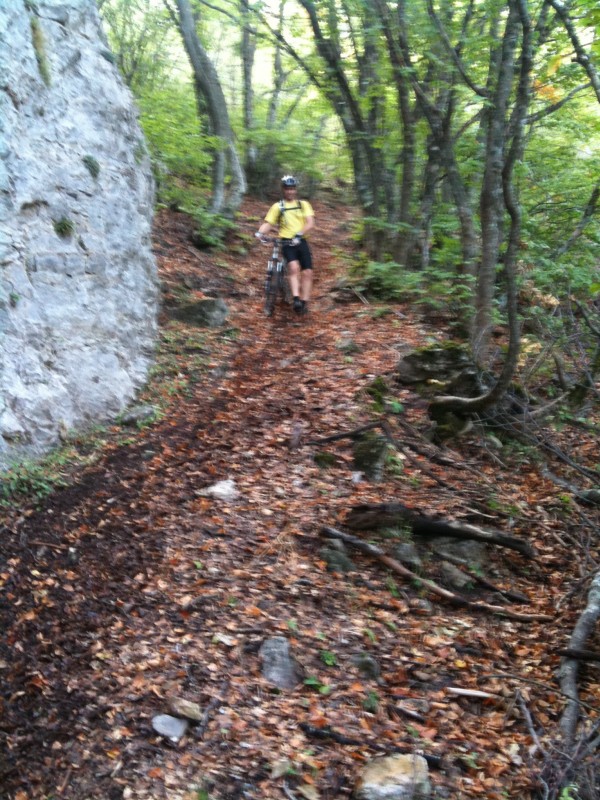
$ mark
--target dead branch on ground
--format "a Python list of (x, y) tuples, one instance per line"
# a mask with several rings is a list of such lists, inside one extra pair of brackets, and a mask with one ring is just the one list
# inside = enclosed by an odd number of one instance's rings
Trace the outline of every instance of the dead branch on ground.
[[(579, 664), (577, 659), (569, 657), (564, 659), (561, 665), (559, 673), (561, 690), (569, 698), (560, 721), (560, 727), (567, 742), (573, 743), (580, 711), (577, 684)], [(586, 642), (593, 631), (600, 614), (600, 570), (594, 577), (591, 583), (586, 606), (579, 617), (569, 641), (568, 650), (584, 650)]]
[(332, 527), (326, 526), (321, 529), (321, 534), (329, 538), (339, 539), (345, 543), (374, 558), (396, 573), (410, 580), (415, 581), (429, 589), (432, 593), (446, 600), (455, 605), (489, 613), (511, 619), (526, 622), (537, 620), (549, 621), (553, 618), (542, 614), (522, 614), (510, 611), (503, 607), (478, 602), (474, 602), (443, 588), (433, 581), (418, 575), (393, 558), (387, 555), (381, 548)]
[(351, 530), (369, 530), (401, 524), (408, 524), (415, 535), (430, 536), (444, 536), (463, 539), (471, 539), (512, 549), (529, 558), (535, 557), (535, 549), (530, 543), (518, 537), (494, 529), (488, 530), (466, 523), (439, 520), (433, 517), (420, 514), (411, 508), (400, 503), (382, 503), (355, 506), (351, 509), (345, 523)]

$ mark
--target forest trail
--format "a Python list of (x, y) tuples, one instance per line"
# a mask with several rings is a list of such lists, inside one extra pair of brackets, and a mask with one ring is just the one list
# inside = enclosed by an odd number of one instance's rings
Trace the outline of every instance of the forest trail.
[[(401, 354), (432, 340), (438, 332), (404, 306), (382, 309), (360, 302), (335, 302), (333, 289), (346, 267), (344, 254), (350, 248), (351, 211), (316, 203), (317, 229), (311, 240), (317, 266), (311, 314), (298, 320), (290, 310), (266, 320), (261, 309), (266, 248), (252, 242), (247, 253), (225, 252), (199, 252), (190, 245), (191, 220), (184, 215), (161, 211), (156, 221), (155, 240), (165, 298), (160, 337), (171, 349), (171, 378), (161, 385), (172, 398), (163, 418), (121, 442), (117, 438), (67, 487), (52, 494), (39, 508), (5, 516), (0, 605), (5, 636), (0, 662), (5, 687), (0, 728), (5, 745), (0, 770), (0, 796), (7, 800), (136, 798), (178, 800), (302, 797), (323, 800), (348, 796), (365, 761), (385, 750), (421, 751), (444, 759), (444, 770), (431, 772), (438, 797), (530, 797), (532, 737), (516, 699), (522, 696), (541, 727), (551, 727), (561, 710), (554, 675), (575, 614), (556, 615), (555, 604), (564, 592), (568, 550), (561, 535), (559, 491), (525, 460), (519, 474), (497, 462), (474, 440), (444, 453), (454, 467), (399, 453), (379, 484), (356, 476), (349, 439), (321, 446), (309, 442), (361, 427), (375, 418), (366, 389), (380, 375), (391, 377)], [(405, 585), (375, 562), (350, 552), (357, 569), (345, 575), (328, 571), (320, 553), (323, 525), (342, 526), (347, 509), (358, 503), (396, 501), (447, 517), (473, 521), (494, 500), (487, 522), (533, 540), (538, 554), (532, 562), (515, 553), (490, 551), (489, 567), (496, 583), (522, 590), (532, 600), (524, 611), (551, 615), (552, 624), (520, 623), (428, 601), (420, 587)], [(265, 637), (286, 636), (305, 678), (294, 690), (278, 692), (262, 676), (258, 650)], [(221, 293), (231, 312), (224, 328), (201, 332), (173, 318), (177, 303)], [(153, 715), (168, 713), (172, 696), (200, 703), (204, 719), (175, 745), (152, 731)], [(424, 403), (406, 389), (395, 389), (406, 422), (423, 431), (427, 426)], [(249, 199), (238, 226), (248, 243), (267, 206)], [(222, 480), (233, 480), (237, 496), (223, 500), (205, 491)], [(445, 690), (450, 686), (485, 690), (494, 696), (486, 700), (456, 696)], [(359, 654), (375, 658), (381, 674), (369, 677), (356, 668)], [(309, 732), (331, 729), (355, 743), (312, 738)], [(314, 461), (321, 449), (330, 454), (327, 469)]]

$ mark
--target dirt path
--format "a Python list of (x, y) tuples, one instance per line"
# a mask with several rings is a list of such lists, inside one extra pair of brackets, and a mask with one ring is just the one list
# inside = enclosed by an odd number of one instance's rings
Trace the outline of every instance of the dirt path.
[[(53, 494), (39, 510), (6, 518), (0, 603), (5, 636), (0, 663), (5, 683), (0, 731), (4, 742), (0, 796), (8, 800), (154, 798), (325, 798), (348, 797), (363, 762), (385, 748), (418, 749), (447, 758), (445, 770), (432, 776), (443, 797), (505, 797), (528, 797), (531, 769), (526, 760), (531, 737), (513, 702), (520, 671), (548, 684), (548, 690), (524, 689), (534, 708), (550, 722), (554, 711), (548, 699), (558, 658), (539, 646), (540, 628), (432, 606), (415, 587), (404, 587), (366, 559), (354, 558), (358, 569), (346, 576), (327, 572), (319, 552), (321, 524), (339, 525), (350, 504), (391, 499), (446, 514), (467, 514), (468, 504), (492, 496), (519, 506), (524, 536), (533, 534), (527, 520), (527, 493), (550, 490), (533, 472), (528, 481), (498, 486), (496, 465), (475, 462), (475, 449), (460, 456), (480, 473), (442, 468), (408, 462), (376, 485), (355, 478), (349, 441), (328, 445), (333, 462), (329, 469), (318, 468), (311, 440), (358, 427), (372, 418), (364, 390), (376, 376), (392, 372), (402, 350), (426, 341), (432, 332), (416, 318), (406, 320), (399, 307), (384, 315), (361, 303), (335, 303), (331, 291), (343, 267), (339, 252), (348, 246), (349, 215), (317, 206), (320, 227), (312, 242), (319, 266), (311, 315), (299, 321), (289, 312), (267, 321), (259, 311), (264, 249), (253, 245), (248, 255), (194, 253), (187, 242), (188, 218), (164, 214), (157, 220), (156, 245), (168, 302), (186, 284), (192, 295), (219, 289), (232, 310), (227, 326), (176, 356), (187, 362), (200, 353), (204, 365), (177, 395), (166, 416), (124, 445), (114, 445), (69, 488)], [(514, 582), (534, 599), (536, 610), (554, 615), (553, 603), (563, 589), (555, 546), (536, 536), (542, 568), (525, 564), (519, 556), (491, 555), (497, 581)], [(261, 676), (258, 649), (268, 635), (287, 636), (306, 680), (291, 692), (276, 692)], [(175, 746), (152, 732), (152, 716), (168, 712), (172, 695), (199, 702), (207, 717)], [(361, 744), (348, 745), (312, 739), (300, 725), (334, 729)], [(448, 695), (448, 685), (492, 690), (499, 698), (484, 703)], [(422, 423), (423, 406), (407, 392), (397, 392), (409, 422)], [(222, 500), (205, 495), (206, 488), (227, 478), (235, 482), (236, 499)], [(248, 234), (255, 230), (263, 205), (248, 202), (240, 228)], [(378, 660), (380, 677), (364, 676), (354, 662), (361, 652)], [(185, 325), (163, 317), (163, 336), (186, 337)], [(555, 530), (557, 521), (546, 511), (537, 513), (537, 534)], [(549, 628), (545, 637), (559, 640), (566, 620)], [(517, 673), (515, 682), (491, 676), (500, 672)], [(401, 707), (409, 704), (420, 716), (407, 718)]]

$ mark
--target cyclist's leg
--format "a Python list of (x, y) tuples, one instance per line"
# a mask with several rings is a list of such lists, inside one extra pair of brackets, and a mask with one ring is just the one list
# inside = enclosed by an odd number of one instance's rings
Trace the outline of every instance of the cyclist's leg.
[(299, 260), (301, 268), (300, 285), (300, 296), (305, 308), (310, 300), (313, 282), (313, 272), (312, 255), (308, 243), (304, 240), (301, 244), (299, 256)]
[(292, 261), (288, 261), (288, 265), (287, 267), (290, 286), (293, 297), (300, 297), (300, 263), (297, 259)]
[(301, 299), (307, 304), (310, 299), (313, 282), (313, 269), (304, 269), (301, 273), (301, 278), (300, 280), (301, 284), (300, 295)]

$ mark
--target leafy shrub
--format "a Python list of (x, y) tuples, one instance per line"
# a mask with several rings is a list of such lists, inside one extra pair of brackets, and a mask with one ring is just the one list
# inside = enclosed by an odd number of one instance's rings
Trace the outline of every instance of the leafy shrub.
[(196, 99), (191, 85), (169, 80), (146, 88), (139, 97), (140, 122), (147, 140), (157, 187), (157, 199), (159, 203), (191, 212), (197, 205), (203, 203), (209, 191), (212, 160), (212, 153), (218, 145), (218, 140), (203, 133), (197, 114)]
[(196, 224), (195, 230), (191, 237), (194, 244), (197, 248), (204, 249), (214, 247), (219, 247), (223, 242), (227, 233), (235, 227), (235, 223), (230, 219), (220, 214), (213, 214), (204, 208), (196, 208), (191, 214)]

